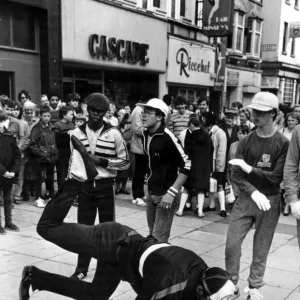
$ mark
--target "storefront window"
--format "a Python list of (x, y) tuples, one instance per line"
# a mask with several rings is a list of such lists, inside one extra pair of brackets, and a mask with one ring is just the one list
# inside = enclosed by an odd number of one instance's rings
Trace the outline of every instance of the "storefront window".
[(13, 73), (9, 72), (1, 72), (0, 70), (0, 95), (5, 95), (9, 97), (9, 98), (13, 98), (13, 93), (12, 95), (13, 89)]
[(285, 81), (284, 93), (283, 102), (287, 103), (291, 103), (293, 99), (294, 82), (294, 80), (289, 78), (286, 78)]

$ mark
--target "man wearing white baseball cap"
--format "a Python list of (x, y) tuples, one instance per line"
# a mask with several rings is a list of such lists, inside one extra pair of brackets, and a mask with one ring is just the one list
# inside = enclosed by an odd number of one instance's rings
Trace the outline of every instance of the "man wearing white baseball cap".
[(147, 204), (146, 209), (149, 234), (155, 238), (160, 242), (167, 242), (169, 238), (174, 214), (178, 207), (179, 199), (178, 194), (181, 187), (186, 180), (189, 171), (191, 167), (191, 163), (177, 139), (166, 127), (165, 120), (169, 110), (167, 105), (160, 99), (154, 98), (143, 104), (136, 104), (144, 109), (142, 114), (143, 120), (143, 127), (147, 129), (143, 132), (142, 139), (144, 150), (149, 159), (149, 175), (147, 180), (148, 192), (146, 196)]
[(283, 175), (283, 170), (289, 143), (283, 135), (276, 131), (274, 121), (277, 115), (278, 103), (278, 98), (273, 94), (266, 92), (259, 92), (254, 97), (251, 104), (247, 107), (252, 109), (254, 122), (258, 128), (240, 141), (236, 154), (236, 158), (228, 162), (233, 165), (232, 172), (232, 180), (239, 188), (239, 197), (234, 205), (228, 230), (225, 254), (226, 268), (236, 286), (235, 295), (232, 299), (237, 299), (240, 295), (238, 287), (239, 272), (241, 252), (242, 241), (255, 223), (255, 231), (253, 245), (253, 259), (250, 268), (250, 274), (248, 279), (249, 287), (244, 291), (248, 294), (247, 300), (259, 300), (263, 298), (259, 290), (263, 285), (263, 278), (266, 266), (266, 262), (280, 214), (280, 185)]

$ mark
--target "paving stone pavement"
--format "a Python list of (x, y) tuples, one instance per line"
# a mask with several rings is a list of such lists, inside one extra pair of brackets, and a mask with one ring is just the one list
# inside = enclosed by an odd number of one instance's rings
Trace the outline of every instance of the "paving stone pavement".
[[(18, 300), (18, 289), (21, 273), (24, 266), (32, 264), (45, 270), (67, 276), (73, 274), (77, 260), (77, 256), (62, 249), (42, 239), (36, 232), (36, 225), (41, 215), (42, 209), (35, 207), (32, 201), (16, 206), (13, 212), (13, 220), (20, 227), (21, 231), (17, 233), (8, 232), (6, 236), (0, 236), (0, 300)], [(300, 288), (299, 251), (296, 233), (296, 220), (291, 216), (285, 217), (281, 216), (276, 232), (268, 260), (265, 276), (265, 285), (262, 290), (266, 300), (300, 300)], [(202, 257), (209, 266), (216, 266), (225, 267), (224, 254), (227, 230), (230, 217), (224, 219), (213, 212), (209, 213), (202, 219), (197, 218), (194, 214), (188, 212), (182, 217), (174, 217), (170, 243), (192, 250)], [(118, 222), (132, 227), (142, 234), (147, 236), (148, 232), (145, 212), (145, 208), (136, 206), (131, 203), (131, 196), (118, 195), (116, 203), (116, 214)], [(251, 230), (243, 244), (240, 273), (240, 286), (242, 290), (246, 287), (252, 253), (253, 230)], [(122, 282), (110, 299), (117, 300), (133, 300), (136, 296), (128, 283)], [(41, 291), (32, 295), (31, 300), (62, 300), (68, 298)], [(76, 222), (77, 208), (72, 207), (66, 219), (67, 222)], [(91, 281), (95, 271), (96, 261), (92, 260), (90, 271), (86, 280)], [(242, 294), (239, 299), (243, 300), (247, 297)]]

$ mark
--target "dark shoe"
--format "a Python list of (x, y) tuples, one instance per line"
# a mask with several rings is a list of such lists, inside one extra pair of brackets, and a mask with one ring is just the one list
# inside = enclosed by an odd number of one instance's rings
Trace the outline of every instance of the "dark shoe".
[(126, 189), (121, 189), (117, 192), (120, 194), (130, 195), (130, 191), (129, 193)]
[(77, 207), (78, 207), (78, 203), (77, 198), (76, 201), (75, 199), (72, 205), (72, 206)]
[(227, 214), (225, 210), (222, 210), (220, 213), (220, 215), (221, 217), (226, 218), (227, 216)]
[(5, 227), (6, 230), (15, 231), (15, 232), (19, 232), (20, 230), (15, 224), (11, 223), (10, 224), (6, 224)]
[(88, 275), (81, 272), (76, 272), (71, 276), (69, 277), (72, 278), (79, 280), (82, 280)]
[(0, 227), (0, 235), (6, 235), (6, 233), (5, 229), (1, 226)]
[(29, 300), (30, 298), (30, 292), (29, 292), (31, 284), (31, 277), (32, 267), (30, 266), (26, 266), (23, 270), (22, 277), (19, 289), (19, 300)]
[(216, 211), (216, 207), (210, 208), (212, 207), (207, 206), (209, 207), (204, 208), (203, 211), (204, 212), (209, 212)]

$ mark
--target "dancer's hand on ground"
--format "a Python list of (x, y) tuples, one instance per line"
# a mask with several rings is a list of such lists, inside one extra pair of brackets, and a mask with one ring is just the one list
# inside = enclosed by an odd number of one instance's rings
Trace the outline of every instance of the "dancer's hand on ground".
[(260, 210), (266, 211), (270, 210), (271, 206), (270, 204), (270, 200), (263, 194), (258, 191), (254, 191), (251, 196), (252, 199), (256, 204)]
[(296, 202), (292, 202), (290, 205), (292, 214), (295, 218), (300, 220), (300, 201), (294, 201)]
[(171, 208), (174, 201), (174, 197), (168, 193), (166, 193), (163, 197), (161, 201), (160, 206), (164, 209), (169, 209)]
[(239, 166), (242, 170), (248, 174), (252, 172), (252, 167), (246, 163), (243, 159), (233, 159), (229, 161), (229, 164), (236, 166)]

